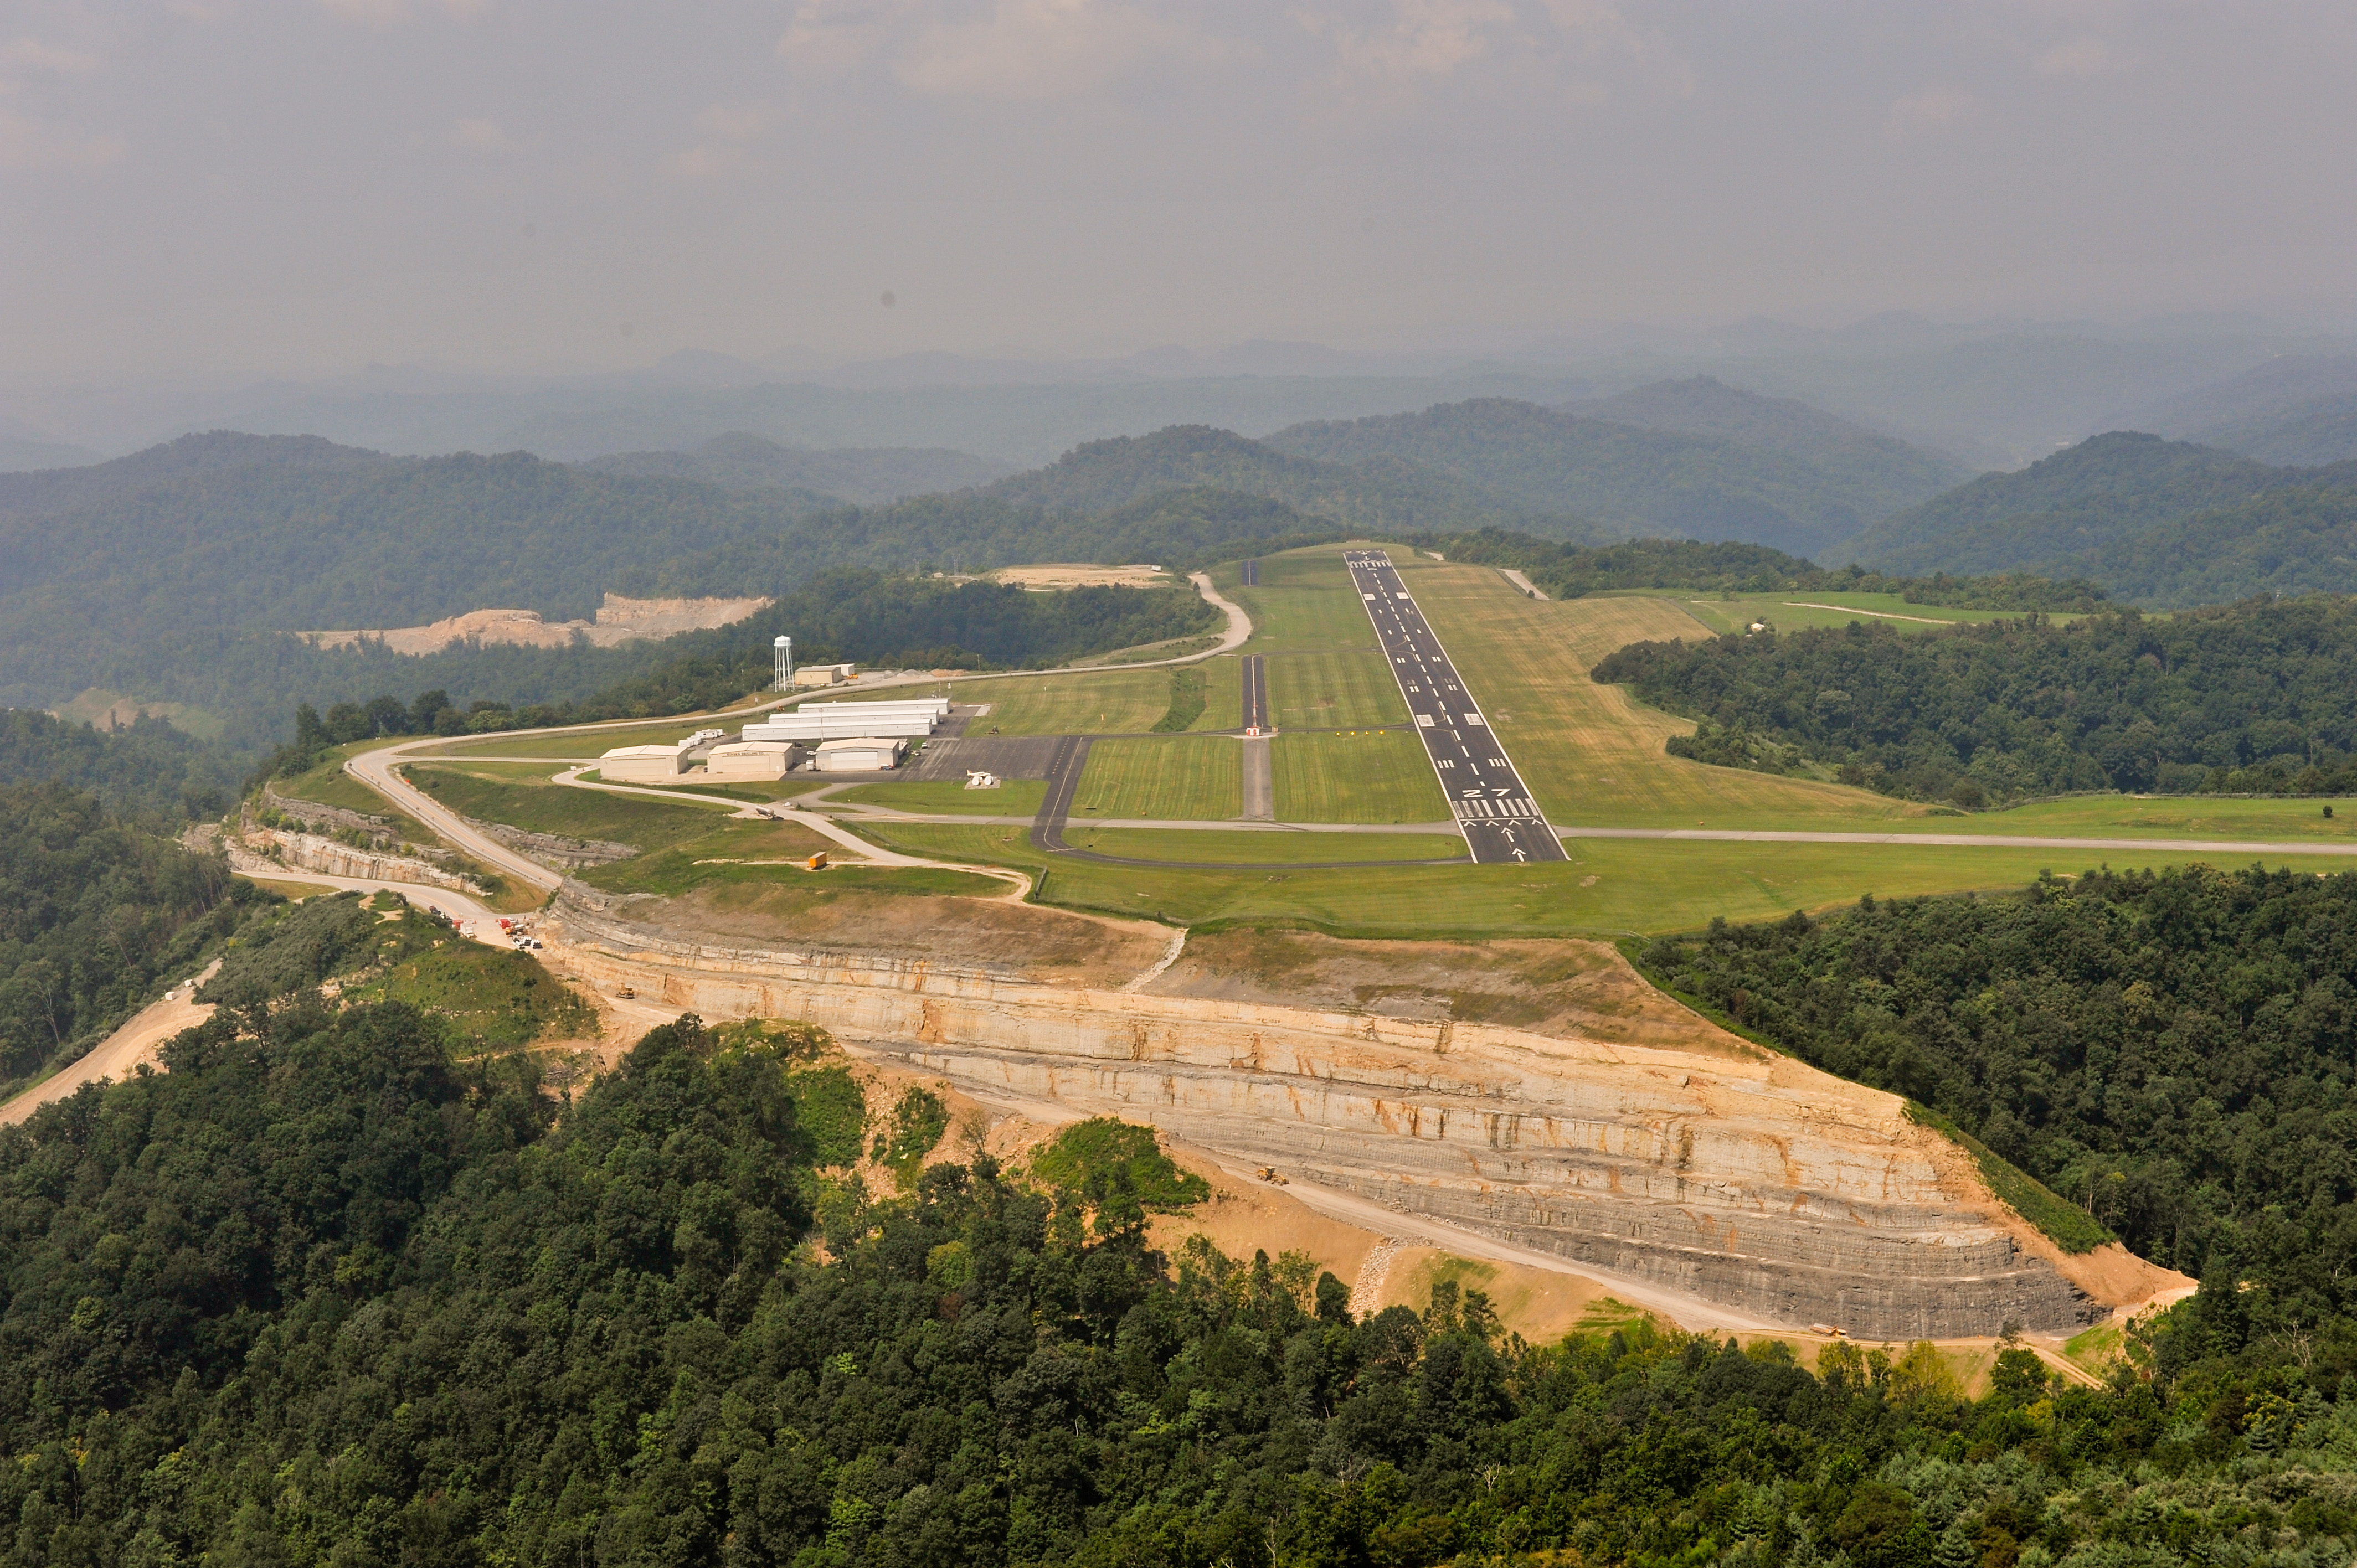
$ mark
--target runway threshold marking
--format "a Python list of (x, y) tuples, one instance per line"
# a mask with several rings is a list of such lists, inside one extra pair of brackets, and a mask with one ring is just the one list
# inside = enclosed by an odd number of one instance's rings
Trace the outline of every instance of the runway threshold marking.
[(1348, 567), (1469, 850), (1478, 864), (1565, 861), (1566, 854), (1477, 705), (1385, 551), (1346, 551)]

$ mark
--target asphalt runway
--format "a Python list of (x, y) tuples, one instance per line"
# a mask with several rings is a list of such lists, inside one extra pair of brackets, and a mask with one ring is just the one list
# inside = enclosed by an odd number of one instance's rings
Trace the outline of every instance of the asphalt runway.
[(1242, 726), (1247, 735), (1266, 734), (1271, 730), (1265, 658), (1254, 654), (1241, 660), (1242, 701)]
[(1257, 585), (1258, 582), (1256, 559), (1247, 559), (1241, 564), (1240, 585), (1248, 586)]
[(1384, 551), (1351, 551), (1344, 558), (1474, 861), (1482, 864), (1563, 861), (1566, 854), (1472, 700), (1437, 638), (1415, 605)]

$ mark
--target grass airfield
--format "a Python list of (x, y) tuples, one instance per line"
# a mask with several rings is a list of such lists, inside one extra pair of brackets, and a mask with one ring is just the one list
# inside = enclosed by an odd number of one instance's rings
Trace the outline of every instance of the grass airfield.
[[(1076, 849), (1167, 866), (1112, 865), (1039, 852), (1021, 827), (929, 823), (861, 824), (860, 831), (901, 852), (1037, 869), (1044, 902), (1181, 921), (1293, 921), (1368, 935), (1655, 933), (1845, 904), (1867, 893), (1887, 897), (2017, 888), (2041, 873), (2170, 863), (2168, 854), (1993, 846), (1569, 839), (1565, 865), (1318, 867), (1307, 862), (1407, 860), (1462, 851), (1453, 833), (1377, 835), (1092, 828), (1089, 816), (1215, 821), (1241, 810), (1228, 769), (1208, 760), (1232, 741), (1219, 736), (1145, 736), (1168, 704), (1084, 695), (1103, 675), (1059, 676), (1060, 707), (1088, 718), (1125, 714), (1136, 740), (1096, 741), (1076, 804), (1065, 841)], [(1663, 743), (1693, 726), (1588, 679), (1594, 662), (1631, 640), (1708, 636), (1719, 628), (1677, 595), (1610, 595), (1573, 601), (1529, 600), (1489, 568), (1443, 563), (1397, 546), (1390, 552), (1495, 731), (1556, 826), (1955, 835), (2275, 840), (2357, 843), (2357, 810), (2322, 819), (2319, 802), (2096, 796), (1964, 815), (1836, 784), (1748, 773), (1668, 757)], [(1214, 584), (1254, 616), (1255, 636), (1235, 655), (1207, 661), (1204, 727), (1222, 697), (1233, 714), (1240, 657), (1264, 654), (1277, 730), (1272, 751), (1279, 822), (1421, 826), (1447, 821), (1448, 808), (1416, 737), (1399, 723), (1405, 713), (1335, 544), (1265, 559), (1250, 588), (1233, 565), (1214, 570)], [(1850, 607), (1813, 613), (1835, 626), (1867, 609), (1954, 621), (2003, 618), (1868, 595), (1792, 595)], [(2319, 871), (2357, 869), (2341, 858), (2292, 856), (2282, 862)], [(860, 800), (893, 806), (904, 785), (863, 787)], [(1752, 614), (1749, 600), (1709, 607)], [(1243, 869), (1189, 866), (1214, 859)]]
[[(1213, 572), (1216, 585), (1254, 615), (1255, 634), (1241, 650), (1181, 669), (1137, 668), (969, 680), (939, 689), (987, 709), (967, 729), (973, 736), (1080, 734), (1095, 737), (1064, 831), (1075, 856), (1038, 850), (1026, 826), (845, 820), (883, 846), (909, 854), (1037, 871), (1040, 902), (1184, 922), (1293, 922), (1372, 936), (1635, 934), (1690, 929), (1718, 915), (1738, 921), (1884, 897), (2016, 888), (2041, 873), (2231, 858), (2216, 853), (1906, 843), (1912, 835), (2244, 841), (2357, 846), (2357, 809), (2324, 818), (2319, 801), (2095, 795), (1971, 814), (1904, 802), (1834, 783), (1748, 773), (1668, 757), (1664, 742), (1692, 726), (1588, 678), (1595, 661), (1633, 640), (1702, 637), (1759, 612), (1752, 601), (1643, 592), (1555, 602), (1528, 599), (1491, 569), (1390, 551), (1495, 733), (1558, 828), (1887, 833), (1900, 843), (1844, 843), (1569, 838), (1566, 863), (1523, 867), (1401, 864), (1461, 856), (1446, 802), (1340, 559), (1337, 544), (1265, 558), (1251, 587), (1234, 564)], [(688, 718), (565, 736), (460, 739), (426, 769), (500, 795), (460, 809), (525, 828), (641, 843), (648, 855), (586, 875), (616, 891), (662, 892), (789, 873), (759, 865), (816, 836), (782, 823), (750, 854), (749, 835), (700, 807), (555, 789), (529, 757), (591, 756), (609, 746), (675, 738), (708, 721)], [(1393, 830), (1343, 833), (1223, 827), (1243, 811), (1240, 693), (1243, 657), (1264, 657), (1275, 734), (1270, 750), (1276, 822)], [(1045, 793), (1035, 779), (984, 793), (949, 784), (859, 783), (845, 800), (933, 816), (1030, 817)], [(1998, 616), (1907, 604), (1889, 596), (1824, 594), (1822, 625), (1876, 610), (1903, 630)], [(2348, 858), (2288, 854), (2276, 862), (2320, 872), (2357, 868)], [(1141, 821), (1191, 824), (1166, 829), (1094, 825)]]

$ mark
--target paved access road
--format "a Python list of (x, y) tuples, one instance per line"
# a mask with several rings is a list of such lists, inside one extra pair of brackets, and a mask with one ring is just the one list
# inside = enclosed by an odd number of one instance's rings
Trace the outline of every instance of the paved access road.
[(1467, 690), (1448, 657), (1383, 551), (1351, 551), (1344, 558), (1475, 862), (1483, 864), (1562, 861), (1566, 855)]

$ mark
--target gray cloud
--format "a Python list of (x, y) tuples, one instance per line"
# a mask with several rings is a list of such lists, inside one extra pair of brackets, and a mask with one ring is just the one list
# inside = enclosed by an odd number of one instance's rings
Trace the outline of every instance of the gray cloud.
[(29, 0), (0, 26), (0, 323), (16, 381), (339, 370), (373, 360), (513, 369), (636, 363), (670, 349), (1092, 353), (1270, 336), (1388, 348), (1625, 318), (1854, 316), (1898, 306), (1946, 314), (2345, 307), (2357, 217), (2341, 199), (2357, 165), (2357, 19), (2337, 5), (1810, 3), (1770, 6), (1556, 0), (716, 0), (691, 7), (554, 5), (543, 0), (185, 0), (135, 14)]

